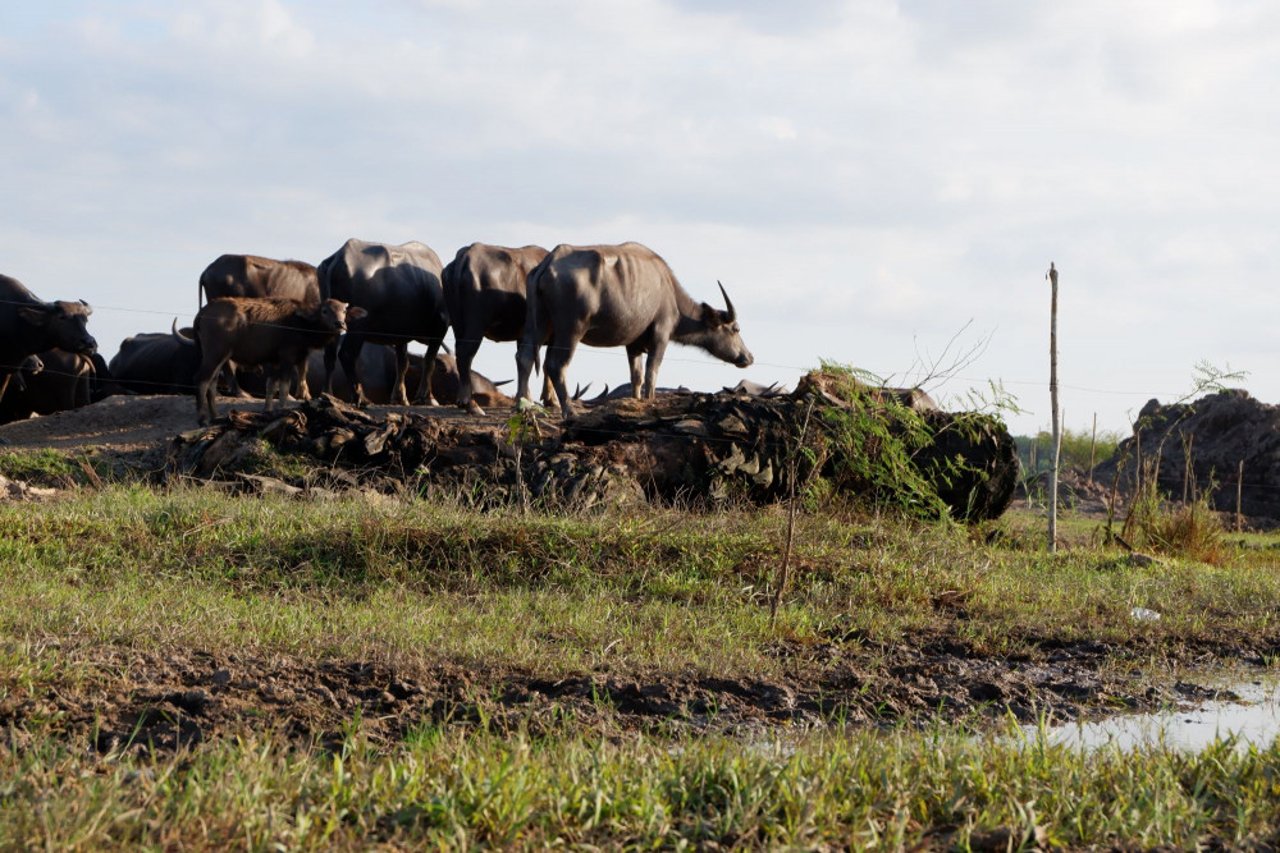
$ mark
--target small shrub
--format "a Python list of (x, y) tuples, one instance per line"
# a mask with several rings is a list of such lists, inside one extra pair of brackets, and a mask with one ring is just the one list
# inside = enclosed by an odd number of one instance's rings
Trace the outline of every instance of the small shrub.
[(1224, 558), (1224, 526), (1208, 500), (1214, 489), (1207, 489), (1204, 495), (1189, 503), (1174, 503), (1166, 499), (1157, 486), (1156, 465), (1149, 461), (1144, 463), (1143, 480), (1131, 503), (1122, 534), (1133, 546), (1146, 548), (1170, 556), (1181, 556), (1211, 564), (1219, 564)]

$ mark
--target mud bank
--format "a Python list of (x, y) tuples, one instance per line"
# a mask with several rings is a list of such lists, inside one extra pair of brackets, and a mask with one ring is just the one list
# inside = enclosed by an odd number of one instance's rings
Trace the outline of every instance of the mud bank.
[(629, 731), (668, 735), (722, 733), (734, 735), (798, 727), (920, 725), (928, 722), (1003, 718), (1008, 712), (1028, 723), (1044, 715), (1060, 720), (1088, 719), (1208, 698), (1204, 689), (1182, 681), (1159, 685), (1113, 665), (1126, 651), (1091, 642), (1059, 647), (1035, 661), (977, 657), (953, 643), (921, 637), (915, 643), (875, 648), (776, 648), (776, 654), (792, 661), (785, 677), (775, 680), (726, 677), (685, 672), (623, 672), (604, 668), (552, 678), (527, 672), (448, 663), (406, 670), (385, 662), (211, 653), (187, 648), (142, 654), (106, 649), (57, 650), (60, 671), (74, 674), (34, 689), (10, 684), (0, 705), (0, 726), (18, 748), (38, 729), (96, 751), (169, 751), (251, 731), (269, 731), (300, 745), (335, 745), (357, 731), (374, 743), (391, 744), (424, 727), (457, 726), (539, 734), (569, 723), (579, 729), (620, 737)]

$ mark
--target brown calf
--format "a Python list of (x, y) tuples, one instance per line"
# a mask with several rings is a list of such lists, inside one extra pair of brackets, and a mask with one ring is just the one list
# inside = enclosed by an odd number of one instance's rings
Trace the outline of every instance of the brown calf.
[(215, 419), (216, 378), (228, 360), (243, 366), (263, 366), (268, 376), (265, 410), (271, 410), (274, 397), (278, 396), (282, 404), (289, 387), (304, 365), (309, 352), (331, 344), (346, 330), (346, 321), (364, 317), (364, 310), (331, 298), (311, 307), (294, 299), (256, 298), (227, 298), (212, 301), (199, 310), (194, 325), (195, 341), (201, 349), (200, 365), (195, 377), (197, 415), (202, 425)]

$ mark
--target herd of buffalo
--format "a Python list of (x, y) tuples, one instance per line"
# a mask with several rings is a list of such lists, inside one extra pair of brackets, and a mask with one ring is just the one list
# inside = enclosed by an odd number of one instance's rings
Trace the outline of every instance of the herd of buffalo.
[[(653, 397), (663, 355), (670, 341), (695, 346), (742, 368), (753, 363), (741, 337), (735, 309), (721, 285), (725, 310), (690, 298), (661, 257), (641, 244), (509, 248), (475, 243), (461, 249), (447, 266), (422, 242), (395, 245), (351, 239), (319, 265), (228, 253), (213, 261), (199, 277), (200, 307), (191, 329), (131, 335), (107, 364), (87, 328), (91, 310), (87, 302), (41, 301), (19, 281), (0, 274), (0, 423), (80, 406), (114, 393), (194, 394), (201, 424), (215, 418), (215, 394), (261, 392), (268, 406), (290, 393), (306, 400), (318, 380), (326, 392), (357, 403), (407, 403), (431, 404), (448, 401), (478, 413), (482, 406), (515, 402), (470, 368), (483, 339), (517, 342), (518, 401), (528, 400), (530, 373), (543, 364), (543, 403), (557, 402), (566, 417), (572, 408), (564, 373), (577, 345), (625, 347), (630, 366), (632, 396)], [(448, 328), (453, 327), (456, 358), (440, 353)], [(407, 347), (412, 340), (427, 345), (425, 358), (410, 357)]]

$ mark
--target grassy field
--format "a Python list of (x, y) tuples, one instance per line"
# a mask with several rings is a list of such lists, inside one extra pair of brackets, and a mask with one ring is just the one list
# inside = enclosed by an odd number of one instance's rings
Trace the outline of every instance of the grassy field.
[[(1225, 534), (1215, 566), (1172, 555), (1147, 563), (1099, 546), (1098, 521), (1069, 517), (1062, 525), (1067, 547), (1046, 555), (1040, 518), (1016, 513), (981, 531), (843, 513), (800, 516), (791, 585), (774, 622), (769, 608), (787, 527), (780, 509), (705, 514), (664, 510), (573, 517), (488, 513), (370, 494), (320, 501), (230, 496), (208, 488), (105, 487), (38, 504), (0, 503), (0, 723), (0, 846), (360, 846), (375, 838), (393, 844), (701, 844), (878, 846), (1126, 843), (1187, 845), (1210, 838), (1236, 845), (1276, 838), (1280, 752), (1223, 748), (1196, 757), (1155, 750), (1094, 756), (1008, 736), (1006, 708), (1025, 721), (1046, 713), (1095, 715), (1177, 699), (1169, 686), (1199, 667), (1270, 665), (1280, 646), (1280, 536)], [(1161, 613), (1159, 621), (1134, 620), (1135, 606)]]

